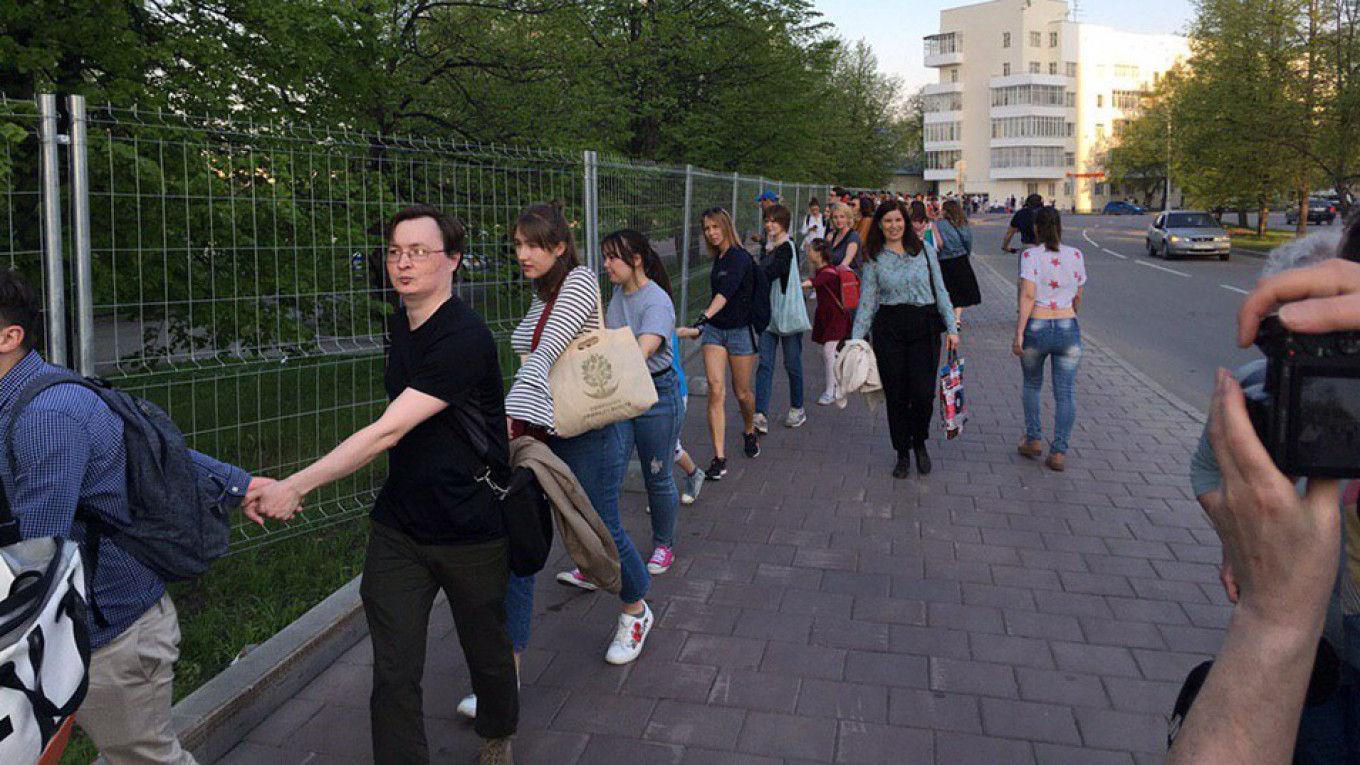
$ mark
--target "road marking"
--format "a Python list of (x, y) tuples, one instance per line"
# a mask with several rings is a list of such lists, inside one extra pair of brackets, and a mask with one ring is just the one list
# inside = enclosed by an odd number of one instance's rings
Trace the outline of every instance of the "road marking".
[(1142, 261), (1136, 261), (1138, 265), (1156, 269), (1162, 271), (1186, 278), (1190, 278), (1190, 274), (1182, 272), (1162, 266)]
[(1089, 242), (1092, 246), (1100, 247), (1099, 243), (1097, 242), (1089, 236), (1089, 229), (1083, 229), (1082, 235), (1084, 239)]
[(1127, 260), (1128, 257), (1111, 249), (1102, 247), (1101, 249), (1105, 252), (1111, 255), (1123, 260)]
[(1249, 291), (1236, 287), (1224, 284), (1220, 284), (1220, 287), (1233, 292), (1243, 295), (1250, 295)]

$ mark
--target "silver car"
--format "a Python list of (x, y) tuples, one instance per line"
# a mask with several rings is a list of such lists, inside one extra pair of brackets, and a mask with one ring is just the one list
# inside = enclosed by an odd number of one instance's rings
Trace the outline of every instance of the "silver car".
[(1230, 256), (1231, 240), (1225, 229), (1207, 212), (1191, 211), (1168, 211), (1158, 215), (1146, 234), (1146, 246), (1149, 255), (1166, 259), (1177, 258), (1193, 255), (1216, 255), (1221, 260), (1228, 260)]

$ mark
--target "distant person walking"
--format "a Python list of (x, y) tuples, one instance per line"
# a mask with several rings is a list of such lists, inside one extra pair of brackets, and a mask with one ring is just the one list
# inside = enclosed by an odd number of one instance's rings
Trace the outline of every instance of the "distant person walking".
[(825, 239), (813, 240), (808, 252), (813, 272), (812, 277), (803, 283), (804, 289), (814, 289), (816, 296), (816, 310), (813, 323), (812, 340), (822, 346), (826, 380), (824, 391), (817, 401), (818, 406), (832, 405), (838, 397), (835, 370), (836, 346), (850, 335), (850, 318), (841, 296), (842, 280)]
[(1008, 230), (1004, 236), (1002, 246), (1003, 251), (1010, 252), (1016, 251), (1010, 249), (1010, 244), (1014, 236), (1018, 234), (1022, 245), (1031, 246), (1038, 243), (1035, 227), (1035, 213), (1044, 206), (1042, 197), (1038, 194), (1031, 194), (1025, 199), (1023, 208), (1015, 212), (1011, 219)]
[(935, 397), (940, 350), (940, 333), (947, 333), (947, 347), (956, 349), (960, 342), (953, 311), (933, 247), (923, 242), (908, 221), (909, 210), (903, 202), (889, 202), (878, 208), (866, 247), (860, 303), (851, 335), (856, 339), (866, 338), (872, 328), (872, 345), (886, 399), (890, 436), (898, 458), (892, 474), (896, 479), (909, 477), (911, 457), (915, 454), (919, 475), (931, 473), (932, 465), (926, 446)]
[(1076, 414), (1075, 381), (1082, 353), (1081, 334), (1076, 315), (1081, 306), (1086, 276), (1083, 253), (1062, 243), (1061, 215), (1055, 207), (1041, 207), (1035, 215), (1035, 230), (1041, 244), (1025, 250), (1021, 255), (1020, 289), (1017, 326), (1012, 351), (1021, 360), (1024, 382), (1023, 397), (1025, 436), (1018, 449), (1022, 455), (1037, 459), (1042, 453), (1041, 395), (1045, 361), (1051, 357), (1055, 408), (1054, 434), (1046, 464), (1052, 471), (1063, 471)]
[(963, 207), (958, 201), (951, 199), (944, 202), (941, 220), (936, 222), (936, 230), (940, 238), (938, 255), (942, 272), (958, 322), (962, 324), (964, 308), (981, 304), (980, 287), (970, 261), (973, 245), (973, 233)]

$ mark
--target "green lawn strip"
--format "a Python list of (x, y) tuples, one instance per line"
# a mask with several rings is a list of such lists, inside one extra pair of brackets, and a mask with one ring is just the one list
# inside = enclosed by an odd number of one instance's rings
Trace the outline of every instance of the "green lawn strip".
[(1280, 244), (1292, 241), (1297, 237), (1294, 231), (1267, 230), (1264, 237), (1257, 237), (1255, 229), (1245, 229), (1233, 227), (1227, 228), (1234, 246), (1258, 251), (1267, 252)]

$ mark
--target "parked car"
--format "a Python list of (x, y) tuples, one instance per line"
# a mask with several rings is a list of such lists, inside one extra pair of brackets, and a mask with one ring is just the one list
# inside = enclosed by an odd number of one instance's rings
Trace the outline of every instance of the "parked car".
[(1141, 215), (1145, 213), (1145, 209), (1136, 205), (1122, 201), (1111, 201), (1106, 204), (1102, 210), (1102, 214), (1111, 215)]
[(1146, 234), (1146, 245), (1149, 255), (1166, 259), (1197, 255), (1217, 255), (1220, 260), (1228, 260), (1230, 256), (1231, 240), (1227, 232), (1209, 213), (1201, 211), (1170, 211), (1158, 215)]
[[(1331, 225), (1337, 217), (1337, 204), (1332, 200), (1321, 197), (1310, 197), (1308, 201), (1308, 210), (1307, 219), (1309, 224), (1324, 224)], [(1286, 225), (1297, 225), (1298, 211), (1296, 206), (1292, 206), (1285, 211)]]

